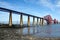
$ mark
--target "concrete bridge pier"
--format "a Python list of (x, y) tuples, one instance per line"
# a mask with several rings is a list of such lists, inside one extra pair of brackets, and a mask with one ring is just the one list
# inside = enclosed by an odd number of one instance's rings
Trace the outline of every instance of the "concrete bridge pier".
[[(39, 18), (37, 18), (37, 26), (39, 25)], [(38, 27), (37, 28), (37, 34), (39, 32)]]
[(41, 24), (41, 17), (40, 19), (40, 26)]
[(30, 26), (30, 16), (28, 16), (28, 26)]
[(27, 23), (28, 27), (28, 34), (30, 34), (30, 16), (28, 16), (28, 25)]
[(40, 25), (43, 25), (44, 19), (42, 18), (40, 18)]
[(33, 17), (33, 26), (35, 26), (35, 17)]
[(9, 19), (9, 26), (12, 26), (12, 12), (10, 10)]
[(44, 22), (44, 21), (43, 17), (42, 20), (42, 26)]
[(35, 32), (35, 17), (33, 17), (33, 35)]
[(20, 20), (20, 25), (22, 28), (23, 22), (23, 15), (21, 13)]
[(37, 26), (39, 23), (39, 21), (37, 17)]

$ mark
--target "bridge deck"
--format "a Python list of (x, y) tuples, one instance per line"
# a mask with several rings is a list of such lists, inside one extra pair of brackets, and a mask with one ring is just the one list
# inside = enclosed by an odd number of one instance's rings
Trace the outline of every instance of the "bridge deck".
[(32, 15), (21, 12), (16, 11), (4, 8), (0, 7), (0, 11), (8, 12), (12, 12), (16, 14), (20, 14), (33, 17), (40, 18), (42, 19), (42, 17), (39, 17)]

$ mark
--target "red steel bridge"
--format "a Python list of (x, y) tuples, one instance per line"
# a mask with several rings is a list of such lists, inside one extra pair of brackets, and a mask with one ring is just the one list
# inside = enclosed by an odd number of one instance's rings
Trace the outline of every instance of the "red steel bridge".
[(58, 21), (57, 19), (51, 19), (53, 18), (49, 15), (48, 15), (44, 16), (44, 19), (46, 19), (47, 23), (48, 24), (52, 24), (52, 20), (55, 25), (56, 23), (57, 25)]
[[(11, 28), (12, 24), (12, 13), (19, 14), (20, 16), (20, 26), (24, 25), (23, 24), (23, 15), (29, 16), (28, 17), (27, 25), (30, 26), (30, 17), (33, 17), (33, 25), (35, 25), (35, 18), (37, 18), (37, 24), (39, 23), (39, 24), (43, 25), (45, 19), (47, 23), (48, 24), (52, 24), (52, 20), (54, 23), (55, 24), (59, 23), (58, 22), (58, 20), (54, 19), (54, 21), (50, 15), (48, 15), (44, 16), (44, 18), (32, 15), (21, 12), (16, 11), (9, 9), (0, 7), (0, 11), (7, 12), (9, 13), (9, 25)], [(38, 19), (40, 19), (40, 23), (38, 20)]]

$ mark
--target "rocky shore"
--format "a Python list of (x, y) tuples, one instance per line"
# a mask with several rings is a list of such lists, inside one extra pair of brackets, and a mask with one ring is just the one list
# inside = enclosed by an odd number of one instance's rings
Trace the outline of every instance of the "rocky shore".
[(38, 37), (31, 35), (22, 35), (20, 31), (19, 30), (21, 29), (11, 28), (0, 28), (0, 40), (60, 40), (60, 38), (55, 38), (49, 37), (51, 38), (47, 37), (42, 38), (44, 37)]

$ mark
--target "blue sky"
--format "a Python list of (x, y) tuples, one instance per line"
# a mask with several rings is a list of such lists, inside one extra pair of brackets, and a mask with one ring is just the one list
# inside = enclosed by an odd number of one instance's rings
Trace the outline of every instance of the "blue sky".
[[(60, 20), (59, 16), (60, 18), (60, 0), (0, 0), (0, 7), (2, 7), (14, 10), (22, 12), (29, 14), (34, 15), (41, 17), (43, 17), (47, 15), (51, 15), (53, 19), (55, 18), (59, 20)], [(8, 21), (9, 19), (8, 15), (9, 17), (9, 14), (8, 13), (2, 12), (0, 10), (0, 14), (1, 18), (0, 16), (0, 21)], [(13, 21), (14, 21), (18, 20), (19, 22), (19, 15), (17, 15), (13, 14)], [(24, 16), (24, 21), (26, 19), (27, 21), (27, 17), (25, 18)], [(16, 20), (16, 18), (17, 18), (17, 19)]]

